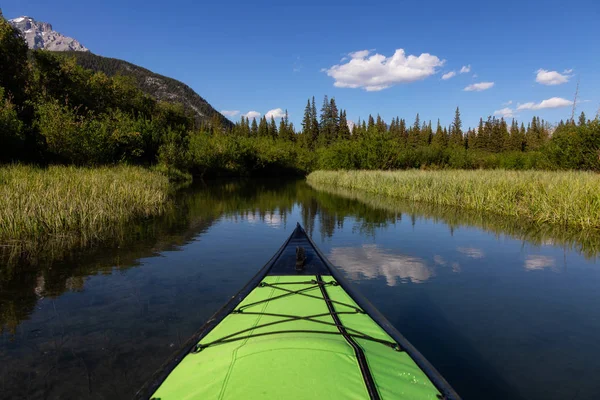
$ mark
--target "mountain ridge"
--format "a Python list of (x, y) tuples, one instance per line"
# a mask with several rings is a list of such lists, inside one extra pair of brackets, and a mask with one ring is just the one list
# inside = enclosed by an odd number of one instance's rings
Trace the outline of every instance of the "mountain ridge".
[(54, 51), (74, 51), (89, 52), (89, 50), (74, 38), (66, 36), (54, 30), (51, 24), (44, 22), (38, 21), (31, 17), (25, 16), (20, 17), (8, 20), (9, 24), (20, 31), (30, 49), (36, 50), (40, 49)]
[[(23, 16), (8, 20), (9, 24), (19, 31), (31, 50), (47, 50), (69, 57), (74, 57), (77, 63), (84, 68), (103, 73), (111, 77), (117, 75), (132, 77), (137, 87), (144, 92), (159, 100), (174, 103), (180, 103), (193, 114), (197, 127), (215, 124), (214, 118), (218, 118), (220, 125), (229, 130), (235, 125), (185, 83), (169, 77), (155, 73), (148, 69), (126, 61), (94, 54), (74, 38), (65, 36), (53, 30), (52, 24), (45, 22), (38, 21), (31, 17)], [(4, 18), (2, 14), (0, 9), (0, 18)]]
[(98, 72), (102, 72), (111, 77), (117, 75), (133, 77), (138, 88), (156, 99), (169, 102), (180, 103), (194, 114), (197, 126), (211, 123), (211, 119), (217, 115), (221, 126), (229, 129), (233, 127), (233, 123), (210, 105), (207, 101), (186, 84), (173, 78), (163, 76), (145, 68), (123, 60), (97, 55), (91, 52), (81, 52), (70, 51), (61, 53), (67, 56), (74, 57), (80, 66)]

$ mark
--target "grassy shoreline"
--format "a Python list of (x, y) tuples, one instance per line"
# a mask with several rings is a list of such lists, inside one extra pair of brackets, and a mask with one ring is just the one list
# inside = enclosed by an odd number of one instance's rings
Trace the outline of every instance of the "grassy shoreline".
[(455, 170), (433, 171), (408, 170), (404, 171), (316, 171), (307, 176), (307, 181), (312, 184), (363, 191), (371, 194), (412, 201), (459, 207), (525, 219), (538, 224), (553, 224), (582, 229), (600, 229), (600, 176), (596, 173), (572, 171), (563, 172), (537, 171), (476, 170)]
[(72, 240), (82, 244), (104, 239), (116, 233), (119, 227), (135, 219), (159, 215), (168, 207), (171, 186), (167, 177), (162, 174), (139, 167), (126, 166), (91, 168), (81, 168), (61, 166), (52, 166), (46, 169), (19, 165), (0, 166), (0, 242), (5, 246), (20, 246), (24, 243), (40, 242), (59, 239), (67, 242)]

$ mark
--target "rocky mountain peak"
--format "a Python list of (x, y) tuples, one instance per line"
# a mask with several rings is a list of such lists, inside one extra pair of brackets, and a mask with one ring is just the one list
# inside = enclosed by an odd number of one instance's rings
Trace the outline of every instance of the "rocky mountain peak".
[(34, 18), (25, 16), (20, 17), (8, 20), (11, 25), (20, 31), (31, 49), (42, 49), (54, 51), (89, 51), (86, 47), (76, 40), (70, 37), (65, 36), (58, 32), (54, 31), (52, 25), (48, 23), (34, 20)]

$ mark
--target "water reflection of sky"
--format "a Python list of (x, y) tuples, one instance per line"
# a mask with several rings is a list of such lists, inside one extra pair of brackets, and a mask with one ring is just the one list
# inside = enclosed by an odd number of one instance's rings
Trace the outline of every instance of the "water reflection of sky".
[(252, 224), (264, 224), (273, 228), (280, 228), (284, 223), (284, 219), (279, 211), (275, 210), (275, 211), (265, 214), (258, 211), (252, 211), (245, 213), (239, 213), (229, 217), (235, 220), (244, 220)]
[(525, 261), (525, 269), (530, 271), (533, 270), (541, 270), (545, 269), (556, 270), (556, 260), (552, 257), (540, 255), (528, 255)]
[(457, 248), (457, 251), (463, 254), (468, 257), (475, 259), (480, 259), (484, 257), (485, 255), (484, 251), (481, 249), (470, 247), (461, 247)]
[(333, 248), (328, 256), (333, 263), (345, 271), (353, 280), (365, 279), (374, 279), (381, 276), (385, 277), (388, 286), (396, 286), (399, 280), (408, 280), (414, 283), (421, 283), (426, 281), (435, 275), (435, 271), (431, 268), (427, 266), (426, 262), (421, 258), (388, 252), (380, 248), (376, 245), (371, 244), (359, 247), (337, 248)]

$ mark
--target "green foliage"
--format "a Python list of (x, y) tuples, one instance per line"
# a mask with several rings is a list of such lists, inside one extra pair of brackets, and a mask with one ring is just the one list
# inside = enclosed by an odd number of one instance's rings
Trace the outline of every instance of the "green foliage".
[(332, 188), (338, 187), (357, 190), (372, 194), (419, 202), (423, 202), (445, 206), (458, 206), (465, 209), (487, 212), (523, 219), (538, 224), (547, 223), (582, 229), (600, 229), (600, 203), (597, 198), (600, 191), (600, 181), (594, 173), (573, 171), (567, 172), (515, 171), (498, 170), (488, 171), (427, 171), (410, 170), (406, 171), (315, 171), (307, 177), (309, 183), (322, 185)]
[(214, 135), (198, 131), (191, 136), (189, 145), (191, 169), (193, 173), (202, 177), (207, 176), (242, 176), (265, 175), (280, 175), (285, 173), (296, 174), (312, 169), (312, 158), (309, 152), (290, 141), (279, 140), (267, 136), (255, 138), (235, 137), (228, 135)]
[(158, 100), (183, 104), (186, 112), (194, 118), (196, 127), (206, 126), (215, 116), (224, 129), (230, 129), (234, 126), (230, 121), (213, 108), (207, 101), (196, 93), (188, 86), (177, 80), (154, 73), (146, 69), (122, 60), (99, 56), (88, 52), (63, 52), (59, 55), (75, 59), (79, 66), (97, 72), (101, 72), (109, 77), (126, 77), (136, 88)]
[(153, 128), (151, 123), (143, 119), (136, 119), (119, 109), (111, 110), (105, 113), (97, 115), (90, 111), (82, 113), (79, 107), (73, 107), (69, 105), (61, 105), (57, 99), (38, 104), (36, 108), (36, 126), (41, 134), (45, 139), (49, 155), (57, 161), (79, 165), (99, 165), (117, 162), (136, 163), (142, 163), (147, 143), (152, 141)]
[(24, 138), (23, 133), (23, 123), (18, 117), (15, 106), (10, 99), (6, 98), (4, 88), (0, 87), (0, 143), (3, 143), (0, 147), (0, 161), (10, 160), (20, 153)]
[(13, 28), (4, 18), (0, 17), (0, 87), (3, 87), (6, 91), (5, 95), (13, 100), (19, 106), (23, 104), (26, 98), (26, 90), (29, 71), (27, 63), (27, 57), (28, 47), (17, 29)]
[(597, 117), (594, 121), (590, 121), (585, 123), (581, 123), (577, 126), (570, 124), (560, 126), (554, 133), (552, 139), (548, 144), (544, 150), (548, 161), (548, 165), (557, 167), (563, 169), (574, 169), (600, 171), (600, 121)]
[(14, 165), (0, 168), (0, 241), (45, 241), (51, 236), (61, 235), (65, 240), (69, 235), (84, 241), (100, 239), (113, 234), (118, 227), (137, 217), (145, 217), (158, 214), (164, 211), (168, 203), (169, 183), (165, 177), (142, 168), (122, 166), (114, 168), (99, 168), (93, 169), (55, 166), (45, 169)]

